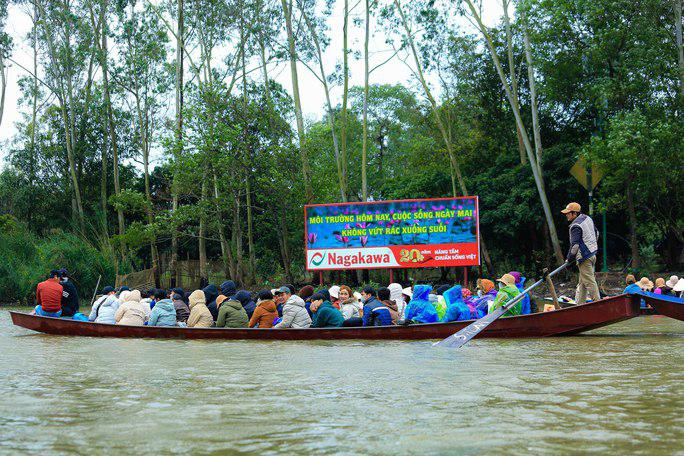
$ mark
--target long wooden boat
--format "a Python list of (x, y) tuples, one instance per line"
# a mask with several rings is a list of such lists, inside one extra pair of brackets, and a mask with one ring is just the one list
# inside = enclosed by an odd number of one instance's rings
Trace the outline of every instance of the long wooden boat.
[[(161, 327), (116, 325), (77, 321), (68, 319), (37, 316), (10, 311), (13, 324), (38, 332), (55, 335), (102, 337), (137, 338), (216, 339), (310, 340), (349, 339), (388, 340), (421, 340), (445, 338), (470, 324), (473, 320), (443, 323), (417, 324), (402, 326), (291, 329), (205, 328)], [(572, 335), (639, 316), (639, 299), (633, 296), (621, 295), (590, 303), (543, 313), (501, 318), (493, 323), (477, 336), (484, 338), (527, 338)]]
[(684, 321), (684, 299), (678, 298), (672, 296), (662, 295), (647, 292), (643, 292), (636, 296), (641, 296), (646, 302), (648, 304), (660, 314), (682, 321)]

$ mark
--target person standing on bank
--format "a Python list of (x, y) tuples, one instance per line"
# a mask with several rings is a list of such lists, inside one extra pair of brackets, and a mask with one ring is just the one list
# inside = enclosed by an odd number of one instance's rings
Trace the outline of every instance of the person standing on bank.
[(569, 231), (570, 233), (570, 247), (567, 255), (566, 262), (577, 260), (579, 272), (579, 279), (575, 297), (576, 304), (580, 305), (585, 303), (588, 294), (594, 300), (600, 299), (600, 295), (595, 276), (595, 271), (596, 257), (598, 250), (598, 238), (599, 234), (592, 219), (588, 215), (581, 213), (581, 206), (577, 203), (571, 201), (562, 212), (570, 223)]

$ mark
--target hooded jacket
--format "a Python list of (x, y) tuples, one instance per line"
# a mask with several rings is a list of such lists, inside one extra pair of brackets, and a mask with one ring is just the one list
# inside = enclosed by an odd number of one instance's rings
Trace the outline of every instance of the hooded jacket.
[(244, 328), (248, 326), (248, 322), (249, 320), (245, 311), (240, 302), (234, 298), (229, 300), (222, 295), (221, 295), (217, 302), (219, 302), (218, 318), (216, 322), (216, 327), (237, 328)]
[(324, 301), (318, 308), (314, 315), (311, 327), (317, 328), (334, 327), (341, 327), (344, 322), (344, 318), (341, 312), (337, 309), (328, 301)]
[(190, 305), (189, 303), (190, 313), (187, 322), (187, 327), (209, 327), (213, 326), (213, 319), (211, 314), (205, 303), (205, 296), (203, 290), (194, 290), (189, 297)]
[(203, 290), (205, 297), (205, 304), (212, 316), (213, 320), (216, 320), (218, 316), (218, 309), (216, 303), (216, 299), (219, 295), (218, 289), (214, 284), (209, 284)]
[(222, 295), (229, 297), (229, 298), (235, 295), (237, 290), (235, 284), (236, 283), (231, 280), (227, 280), (229, 281), (224, 281), (220, 286), (220, 290)]
[(411, 320), (420, 323), (431, 323), (438, 322), (439, 318), (436, 309), (429, 300), (429, 295), (432, 287), (428, 285), (416, 285), (414, 289), (413, 296), (406, 308), (405, 315), (405, 320)]
[(114, 295), (105, 295), (96, 301), (93, 306), (88, 320), (98, 323), (115, 324), (116, 322), (115, 316), (116, 312), (119, 307), (119, 299)]
[(150, 314), (148, 325), (151, 326), (176, 326), (176, 310), (173, 302), (169, 299), (162, 299), (156, 303)]
[(236, 300), (240, 302), (247, 315), (248, 319), (249, 320), (253, 314), (256, 307), (256, 305), (251, 299), (251, 295), (249, 291), (245, 290), (240, 290), (230, 299)]
[(115, 316), (116, 323), (122, 325), (142, 326), (147, 319), (147, 314), (143, 305), (140, 304), (141, 296), (140, 292), (138, 290), (134, 290), (124, 297), (124, 301), (116, 311)]
[[(176, 320), (180, 322), (187, 322), (190, 312), (188, 305), (181, 299), (174, 299), (173, 302), (176, 314)], [(180, 295), (175, 295), (178, 296)]]
[(306, 328), (310, 327), (312, 321), (305, 307), (305, 303), (298, 295), (292, 295), (285, 303), (282, 310), (283, 311), (282, 320), (273, 327), (277, 329), (286, 328)]
[[(517, 271), (512, 271), (508, 273), (515, 277), (516, 281), (515, 285), (520, 292), (524, 291), (524, 286), (527, 279), (521, 273)], [(529, 294), (525, 294), (521, 301), (521, 314), (525, 315), (531, 313), (531, 300)]]
[[(490, 313), (503, 306), (507, 302), (511, 299), (520, 294), (520, 292), (515, 285), (507, 285), (502, 288), (500, 288), (495, 299), (489, 306), (488, 312)], [(519, 301), (505, 313), (504, 316), (512, 316), (521, 314), (521, 302)]]
[(265, 300), (258, 303), (252, 316), (249, 321), (249, 327), (252, 328), (258, 325), (259, 328), (270, 328), (273, 326), (273, 322), (278, 316), (277, 309), (274, 300)]
[(376, 297), (372, 296), (365, 303), (363, 309), (363, 326), (387, 326), (392, 325), (392, 319), (388, 308), (380, 301)]
[(60, 282), (63, 288), (62, 295), (61, 305), (62, 309), (62, 317), (71, 317), (76, 314), (79, 310), (79, 298), (78, 293), (76, 287), (72, 281), (68, 278), (64, 281)]
[(456, 285), (444, 292), (444, 298), (446, 302), (447, 309), (442, 321), (446, 322), (467, 320), (471, 319), (471, 312), (469, 308), (462, 299), (462, 288), (460, 285)]

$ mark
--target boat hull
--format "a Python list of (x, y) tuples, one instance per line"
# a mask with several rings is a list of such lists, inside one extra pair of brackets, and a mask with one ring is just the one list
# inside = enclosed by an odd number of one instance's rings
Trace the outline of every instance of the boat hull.
[[(449, 336), (470, 324), (473, 320), (444, 323), (422, 324), (402, 326), (294, 329), (203, 328), (163, 327), (115, 325), (86, 322), (57, 318), (37, 316), (18, 312), (10, 312), (13, 324), (38, 332), (55, 335), (101, 337), (134, 338), (213, 339), (240, 340), (244, 339), (275, 340), (326, 340), (355, 339), (378, 340), (418, 340), (441, 339)], [(626, 295), (621, 295), (590, 303), (549, 312), (498, 319), (479, 334), (477, 338), (534, 338), (575, 334), (639, 316), (639, 299)]]
[(684, 322), (684, 300), (682, 299), (671, 297), (665, 297), (656, 294), (644, 292), (639, 295), (658, 313)]

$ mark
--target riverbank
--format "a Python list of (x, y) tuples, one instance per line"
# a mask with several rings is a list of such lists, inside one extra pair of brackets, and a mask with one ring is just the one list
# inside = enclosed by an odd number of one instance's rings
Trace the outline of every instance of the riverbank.
[(5, 356), (0, 372), (1, 451), (52, 454), (71, 452), (112, 452), (130, 454), (243, 452), (266, 454), (324, 454), (565, 453), (570, 446), (576, 452), (650, 453), (671, 454), (680, 450), (684, 432), (681, 422), (684, 349), (684, 324), (664, 317), (641, 317), (575, 337), (529, 340), (476, 340), (461, 350), (434, 349), (429, 342), (373, 342), (361, 341), (289, 342), (120, 340), (45, 336), (12, 326), (7, 312), (0, 310), (0, 350)]

